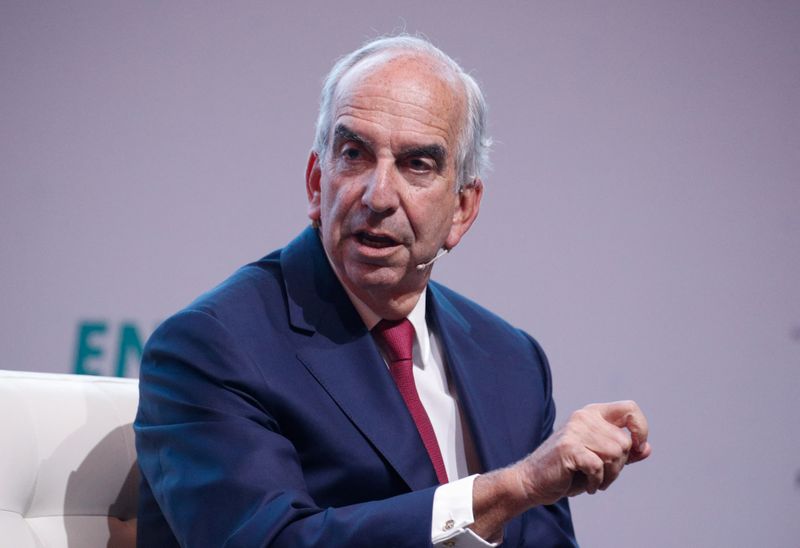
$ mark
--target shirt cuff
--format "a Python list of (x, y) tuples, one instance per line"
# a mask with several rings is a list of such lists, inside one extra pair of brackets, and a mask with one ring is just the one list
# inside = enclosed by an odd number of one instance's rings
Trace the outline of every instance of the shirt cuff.
[(434, 492), (431, 529), (431, 536), (432, 542), (436, 548), (476, 548), (495, 547), (500, 545), (487, 542), (468, 528), (474, 521), (472, 504), (473, 492), (473, 484), (477, 474), (462, 479), (442, 485)]

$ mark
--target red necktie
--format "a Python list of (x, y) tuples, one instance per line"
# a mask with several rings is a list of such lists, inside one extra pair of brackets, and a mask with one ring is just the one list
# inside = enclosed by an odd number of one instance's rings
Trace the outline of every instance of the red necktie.
[(390, 372), (411, 415), (431, 460), (440, 484), (449, 482), (439, 446), (431, 422), (420, 400), (416, 387), (413, 374), (412, 351), (414, 328), (407, 318), (399, 321), (381, 320), (371, 332), (384, 351), (388, 359)]

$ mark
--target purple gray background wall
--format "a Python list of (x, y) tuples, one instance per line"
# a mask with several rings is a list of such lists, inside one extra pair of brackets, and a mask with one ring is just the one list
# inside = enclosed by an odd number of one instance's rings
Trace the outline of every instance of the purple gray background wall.
[(577, 531), (584, 546), (799, 546), (800, 521), (800, 5), (796, 2), (407, 2), (400, 6), (348, 0), (333, 3), (193, 2), (0, 3), (0, 337), (2, 368), (137, 375), (138, 347), (156, 323), (242, 264), (282, 245), (306, 224), (303, 179), (321, 78), (335, 57), (378, 34), (400, 29), (423, 33), (455, 57), (482, 82), (490, 105), (490, 125), (496, 144), (480, 220), (456, 251), (437, 264), (434, 275), (538, 337), (550, 356), (561, 418), (590, 401), (635, 398), (650, 416), (654, 454), (650, 461), (630, 468), (609, 492), (573, 499)]

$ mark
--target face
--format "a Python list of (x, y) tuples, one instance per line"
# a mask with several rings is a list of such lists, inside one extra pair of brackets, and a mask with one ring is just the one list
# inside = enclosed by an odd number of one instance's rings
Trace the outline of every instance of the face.
[(457, 193), (455, 155), (464, 105), (463, 93), (456, 83), (437, 75), (446, 72), (431, 59), (409, 55), (399, 57), (374, 56), (356, 65), (340, 81), (335, 99), (328, 149), (320, 159), (312, 152), (307, 172), (309, 218), (320, 223), (323, 244), (337, 274), (348, 289), (384, 318), (405, 315), (411, 310), (430, 275), (430, 267), (420, 271), (415, 266), (430, 260), (442, 248), (453, 249), (477, 216), (482, 187), (479, 181)]

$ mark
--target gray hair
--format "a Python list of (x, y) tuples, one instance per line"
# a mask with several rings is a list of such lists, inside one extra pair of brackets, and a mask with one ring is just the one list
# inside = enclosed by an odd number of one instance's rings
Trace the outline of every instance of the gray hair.
[(366, 43), (360, 48), (339, 59), (325, 78), (321, 95), (319, 112), (316, 124), (313, 148), (322, 162), (329, 143), (332, 123), (334, 95), (339, 82), (346, 73), (362, 60), (382, 52), (395, 51), (399, 54), (410, 52), (415, 52), (428, 55), (451, 69), (463, 86), (466, 99), (466, 111), (460, 132), (456, 158), (457, 190), (470, 185), (488, 169), (491, 140), (486, 133), (486, 114), (487, 106), (481, 90), (476, 81), (459, 66), (457, 62), (424, 38), (407, 35), (399, 35), (374, 39)]

